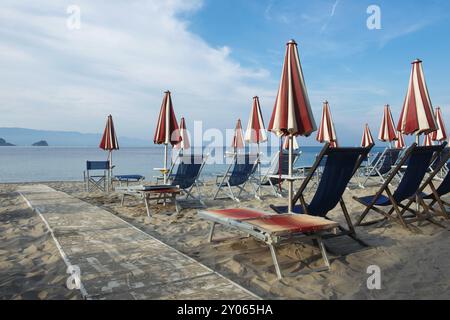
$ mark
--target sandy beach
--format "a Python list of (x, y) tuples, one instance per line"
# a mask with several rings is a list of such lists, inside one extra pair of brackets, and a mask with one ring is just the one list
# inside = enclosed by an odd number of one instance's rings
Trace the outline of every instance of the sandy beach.
[[(309, 268), (321, 264), (319, 251), (311, 244), (290, 244), (279, 249), (279, 260), (285, 278), (277, 280), (268, 248), (251, 238), (245, 238), (224, 228), (218, 227), (217, 237), (225, 240), (208, 243), (207, 239), (210, 223), (197, 218), (197, 209), (186, 209), (177, 215), (173, 206), (152, 205), (153, 217), (147, 218), (144, 204), (137, 199), (127, 198), (124, 206), (120, 206), (120, 195), (116, 193), (85, 192), (83, 182), (51, 182), (46, 185), (106, 210), (200, 262), (265, 299), (450, 299), (450, 244), (448, 240), (450, 223), (440, 220), (447, 228), (425, 223), (412, 232), (390, 222), (382, 226), (362, 227), (357, 228), (358, 236), (368, 244), (370, 248), (362, 248), (347, 240), (328, 240), (327, 245), (333, 249), (330, 272), (304, 273)], [(0, 215), (2, 234), (0, 261), (0, 298), (5, 299), (75, 299), (79, 297), (76, 291), (70, 291), (65, 287), (66, 267), (44, 225), (15, 191), (20, 184), (0, 185), (1, 210)], [(284, 204), (286, 200), (267, 195), (261, 200), (246, 198), (240, 203), (235, 203), (230, 200), (211, 200), (214, 187), (209, 182), (202, 189), (208, 208), (244, 207), (261, 209), (270, 212), (268, 204)], [(363, 208), (351, 198), (355, 195), (370, 195), (376, 188), (370, 187), (363, 190), (353, 188), (345, 192), (344, 199), (354, 220)], [(369, 290), (366, 283), (369, 276), (367, 269), (371, 264), (381, 268), (381, 290)], [(329, 216), (344, 225), (344, 218), (338, 206)]]

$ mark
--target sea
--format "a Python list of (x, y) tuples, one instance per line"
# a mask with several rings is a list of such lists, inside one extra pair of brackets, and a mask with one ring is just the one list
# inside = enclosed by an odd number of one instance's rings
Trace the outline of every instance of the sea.
[[(40, 182), (59, 181), (83, 181), (83, 172), (86, 167), (86, 160), (96, 161), (107, 160), (108, 153), (98, 148), (92, 147), (15, 147), (0, 147), (0, 183)], [(133, 147), (127, 148), (125, 147), (113, 152), (114, 175), (129, 174), (139, 174), (145, 176), (147, 181), (152, 181), (154, 177), (160, 175), (159, 171), (153, 169), (163, 167), (164, 157), (164, 147), (158, 146), (141, 148)], [(192, 151), (197, 154), (201, 152), (210, 154), (208, 163), (205, 167), (202, 174), (205, 179), (211, 178), (225, 171), (230, 163), (226, 156), (227, 148), (221, 148), (207, 149), (198, 148)], [(302, 153), (295, 164), (296, 167), (311, 165), (322, 148), (318, 147), (303, 147), (299, 149)], [(277, 153), (279, 148), (268, 148), (263, 150), (262, 167), (269, 167), (271, 158)], [(374, 148), (373, 152), (382, 151), (382, 148)], [(169, 166), (171, 157), (169, 152)]]

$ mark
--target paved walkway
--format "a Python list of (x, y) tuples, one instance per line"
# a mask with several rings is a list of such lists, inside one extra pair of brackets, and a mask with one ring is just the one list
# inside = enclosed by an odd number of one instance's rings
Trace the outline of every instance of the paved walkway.
[(68, 266), (79, 266), (81, 273), (81, 292), (86, 298), (95, 299), (256, 299), (255, 295), (196, 261), (154, 238), (107, 211), (44, 185), (29, 185), (20, 187), (19, 191), (29, 204), (41, 217), (50, 229), (63, 258)]

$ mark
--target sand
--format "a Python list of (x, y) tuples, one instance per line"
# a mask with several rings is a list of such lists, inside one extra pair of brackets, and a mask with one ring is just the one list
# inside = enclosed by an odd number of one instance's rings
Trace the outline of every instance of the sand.
[[(227, 238), (213, 243), (206, 242), (210, 224), (197, 217), (197, 209), (185, 209), (177, 216), (173, 206), (152, 205), (153, 216), (148, 219), (143, 202), (128, 197), (124, 207), (120, 206), (120, 195), (115, 193), (85, 192), (82, 182), (54, 182), (47, 185), (107, 210), (176, 248), (264, 298), (271, 299), (450, 299), (450, 249), (449, 232), (450, 222), (438, 220), (447, 228), (425, 223), (412, 232), (390, 222), (381, 226), (357, 227), (358, 236), (371, 246), (364, 250), (345, 239), (338, 241), (328, 240), (329, 244), (340, 254), (331, 254), (331, 271), (311, 274), (309, 267), (319, 266), (321, 262), (318, 250), (312, 243), (287, 245), (278, 250), (280, 263), (284, 276), (283, 280), (277, 280), (268, 248), (255, 240), (219, 227), (216, 238)], [(31, 212), (20, 219), (21, 210), (27, 211), (25, 205), (17, 197), (7, 198), (5, 187), (11, 196), (15, 185), (0, 185), (2, 206), (11, 201), (9, 215), (17, 222), (17, 226), (2, 226), (2, 234), (17, 233), (16, 237), (23, 241), (13, 241), (11, 236), (7, 242), (2, 241), (0, 257), (0, 290), (2, 298), (29, 298), (24, 292), (25, 286), (11, 285), (7, 279), (16, 283), (27, 281), (35, 293), (46, 292), (47, 296), (41, 298), (74, 298), (73, 294), (62, 287), (60, 292), (51, 290), (61, 284), (59, 277), (65, 278), (65, 269), (44, 229), (41, 234), (37, 231), (40, 222)], [(202, 189), (207, 206), (212, 208), (244, 207), (261, 209), (270, 212), (269, 204), (285, 204), (287, 200), (274, 197), (267, 192), (262, 201), (247, 197), (240, 204), (229, 200), (211, 201), (214, 186), (208, 183)], [(37, 253), (37, 264), (49, 271), (41, 272), (42, 281), (34, 281), (29, 270), (13, 272), (8, 270), (15, 265), (31, 263), (25, 250)], [(354, 221), (364, 208), (351, 198), (355, 195), (369, 195), (375, 191), (375, 187), (347, 190), (344, 198)], [(381, 271), (381, 290), (371, 290), (367, 289), (367, 267), (377, 265)], [(331, 212), (330, 217), (344, 225), (344, 217), (339, 207)], [(19, 250), (23, 253), (5, 257)], [(3, 224), (5, 211), (1, 211)], [(310, 199), (312, 194), (308, 193), (305, 198)], [(46, 282), (56, 284), (50, 287)]]
[(81, 297), (78, 291), (71, 291), (66, 288), (66, 266), (61, 258), (56, 246), (42, 221), (26, 204), (20, 195), (14, 191), (15, 185), (1, 185), (0, 190), (0, 299), (77, 299)]

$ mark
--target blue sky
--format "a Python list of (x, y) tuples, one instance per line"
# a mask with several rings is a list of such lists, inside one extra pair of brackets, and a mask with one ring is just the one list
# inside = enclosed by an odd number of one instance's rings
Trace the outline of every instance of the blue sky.
[[(424, 62), (424, 69), (433, 104), (442, 107), (445, 119), (450, 119), (449, 62), (450, 2), (445, 0), (413, 1), (318, 0), (314, 1), (283, 0), (207, 0), (59, 1), (43, 0), (38, 2), (4, 0), (0, 12), (0, 80), (2, 84), (0, 91), (0, 126), (91, 132), (101, 131), (107, 114), (112, 112), (120, 135), (151, 139), (163, 93), (167, 89), (172, 90), (175, 110), (178, 116), (186, 116), (188, 129), (195, 120), (203, 120), (203, 128), (233, 129), (238, 116), (246, 123), (254, 94), (260, 96), (265, 119), (268, 124), (277, 90), (286, 42), (293, 37), (297, 41), (308, 90), (317, 123), (320, 119), (322, 100), (329, 100), (338, 136), (343, 145), (359, 144), (364, 124), (369, 122), (373, 135), (377, 134), (384, 103), (391, 103), (394, 119), (398, 117), (407, 87), (411, 61), (420, 57)], [(68, 16), (66, 9), (69, 4), (77, 4), (81, 10), (81, 30), (68, 30), (65, 25)], [(367, 7), (374, 4), (381, 8), (381, 30), (370, 30), (366, 27)], [(302, 139), (302, 144), (312, 144), (314, 139)]]

